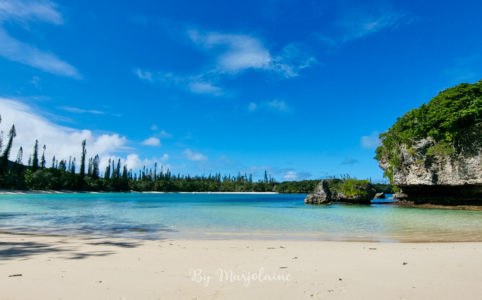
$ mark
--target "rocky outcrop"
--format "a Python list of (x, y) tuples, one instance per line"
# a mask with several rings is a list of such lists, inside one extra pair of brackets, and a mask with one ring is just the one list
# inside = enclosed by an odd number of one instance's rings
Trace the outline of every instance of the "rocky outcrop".
[(392, 127), (380, 135), (381, 144), (376, 150), (376, 158), (392, 184), (400, 188), (400, 193), (396, 195), (398, 199), (413, 202), (417, 204), (470, 205), (482, 205), (482, 80), (472, 84), (463, 83), (441, 92), (427, 103), (406, 113), (395, 122)]
[[(427, 150), (431, 147), (435, 146), (435, 142), (431, 137), (417, 141), (410, 149), (405, 145), (400, 146), (400, 166), (393, 169), (393, 182), (396, 186), (427, 185), (446, 185), (453, 186), (482, 184), (482, 148), (475, 152), (471, 151), (461, 151), (460, 153), (451, 155), (427, 155)], [(385, 170), (388, 168), (388, 162), (382, 159), (379, 163), (380, 167)], [(482, 137), (482, 130), (480, 137)]]
[[(412, 202), (416, 204), (422, 204), (426, 203), (448, 205), (482, 205), (482, 147), (480, 147), (480, 140), (482, 136), (482, 126), (478, 126), (475, 138), (472, 143), (465, 145), (459, 145), (459, 151), (448, 155), (427, 155), (428, 149), (435, 147), (437, 143), (430, 137), (416, 141), (411, 148), (404, 145), (400, 146), (399, 157), (400, 163), (398, 167), (392, 166), (393, 184), (399, 188), (400, 192), (395, 197), (400, 200)], [(390, 167), (387, 159), (382, 159), (378, 162), (382, 169), (386, 170)]]
[(331, 204), (332, 200), (332, 195), (327, 182), (323, 180), (316, 186), (315, 192), (314, 192), (308, 195), (304, 200), (306, 204)]
[(376, 193), (376, 191), (371, 184), (358, 184), (353, 186), (353, 188), (356, 192), (355, 194), (351, 194), (343, 191), (336, 191), (332, 194), (334, 194), (334, 201), (341, 202), (351, 203), (356, 204), (370, 204)]
[(329, 180), (322, 180), (317, 186), (314, 192), (305, 198), (305, 203), (310, 204), (330, 204), (333, 202), (343, 202), (357, 204), (369, 204), (377, 192), (372, 185), (366, 181), (359, 181), (351, 179), (346, 180), (334, 179)]

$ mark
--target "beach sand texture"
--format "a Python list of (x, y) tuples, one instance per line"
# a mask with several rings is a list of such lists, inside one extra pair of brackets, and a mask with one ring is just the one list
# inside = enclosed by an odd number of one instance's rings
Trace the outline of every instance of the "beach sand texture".
[(9, 234), (0, 234), (0, 299), (482, 299), (482, 243), (393, 243), (263, 240), (159, 240), (97, 239), (79, 236), (44, 236)]

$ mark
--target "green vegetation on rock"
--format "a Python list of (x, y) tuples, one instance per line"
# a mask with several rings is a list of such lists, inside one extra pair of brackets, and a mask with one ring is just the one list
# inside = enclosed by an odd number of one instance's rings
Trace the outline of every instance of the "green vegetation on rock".
[(305, 199), (305, 203), (310, 204), (329, 204), (333, 202), (342, 202), (358, 204), (369, 204), (377, 192), (373, 184), (368, 180), (361, 180), (350, 178), (345, 178), (343, 179), (327, 179), (320, 181), (313, 191)]
[(350, 178), (344, 179), (330, 179), (326, 180), (329, 188), (333, 195), (338, 195), (342, 198), (353, 198), (372, 199), (375, 193), (375, 187), (371, 184), (369, 180), (361, 180)]
[(428, 103), (406, 113), (386, 132), (379, 135), (382, 143), (376, 150), (376, 159), (381, 162), (387, 164), (384, 175), (393, 183), (393, 174), (394, 168), (400, 168), (402, 163), (402, 147), (406, 147), (408, 154), (415, 154), (412, 148), (417, 142), (427, 138), (433, 140), (430, 146), (424, 149), (422, 154), (428, 157), (436, 156), (440, 157), (449, 156), (473, 149), (479, 148), (482, 143), (482, 81), (472, 84), (464, 83), (441, 92)]

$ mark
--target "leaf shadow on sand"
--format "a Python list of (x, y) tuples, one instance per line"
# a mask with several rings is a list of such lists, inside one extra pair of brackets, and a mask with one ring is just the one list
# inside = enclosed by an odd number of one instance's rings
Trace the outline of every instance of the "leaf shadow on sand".
[(73, 242), (68, 238), (62, 237), (37, 241), (37, 235), (33, 239), (26, 235), (25, 241), (4, 241), (0, 241), (0, 261), (20, 259), (28, 259), (34, 256), (49, 254), (56, 254), (54, 257), (64, 259), (84, 259), (90, 257), (101, 257), (116, 254), (116, 248), (134, 248), (142, 245), (142, 241), (135, 240), (131, 241), (121, 240), (117, 241), (110, 239), (110, 240), (91, 238), (78, 239)]

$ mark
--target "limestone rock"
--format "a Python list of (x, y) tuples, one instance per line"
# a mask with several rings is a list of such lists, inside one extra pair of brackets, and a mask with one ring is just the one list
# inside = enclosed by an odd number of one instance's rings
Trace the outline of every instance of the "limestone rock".
[(332, 200), (332, 194), (326, 181), (322, 180), (317, 186), (314, 193), (308, 195), (304, 200), (306, 204), (331, 204)]
[[(459, 151), (451, 155), (427, 155), (427, 149), (435, 145), (435, 141), (430, 137), (419, 140), (410, 148), (405, 145), (400, 145), (400, 164), (399, 168), (393, 167), (393, 183), (400, 188), (401, 192), (396, 198), (400, 200), (410, 201), (419, 204), (427, 203), (447, 205), (482, 205), (482, 149), (481, 145), (482, 135), (482, 125), (479, 125), (472, 134), (476, 137)], [(383, 159), (378, 162), (380, 167), (385, 170), (389, 167), (387, 160)]]
[[(310, 204), (329, 204), (332, 202), (343, 202), (357, 204), (370, 204), (371, 201), (376, 193), (376, 191), (372, 185), (368, 181), (348, 180), (347, 181), (339, 179), (329, 179), (320, 181), (315, 190), (316, 191), (305, 198), (305, 203)], [(347, 188), (344, 184), (348, 184), (348, 188)]]

